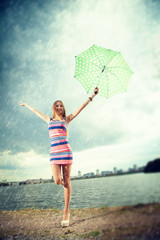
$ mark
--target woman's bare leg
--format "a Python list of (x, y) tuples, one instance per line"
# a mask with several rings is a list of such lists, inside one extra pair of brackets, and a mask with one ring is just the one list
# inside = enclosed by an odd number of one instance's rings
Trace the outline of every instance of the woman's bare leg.
[(55, 164), (51, 165), (51, 168), (54, 180), (55, 184), (59, 185), (60, 184), (64, 185), (63, 180), (61, 176), (61, 165), (58, 165)]
[(70, 179), (71, 171), (71, 166), (73, 165), (69, 164), (67, 165), (62, 165), (63, 172), (64, 188), (64, 192), (65, 204), (64, 213), (63, 220), (67, 220), (69, 217), (69, 207), (71, 196), (71, 183)]

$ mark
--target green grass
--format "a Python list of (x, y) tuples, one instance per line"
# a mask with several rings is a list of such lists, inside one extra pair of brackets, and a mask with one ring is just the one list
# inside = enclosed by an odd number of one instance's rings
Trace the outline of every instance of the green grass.
[(92, 231), (92, 232), (80, 235), (80, 237), (86, 238), (95, 237), (99, 235), (101, 233), (98, 231)]

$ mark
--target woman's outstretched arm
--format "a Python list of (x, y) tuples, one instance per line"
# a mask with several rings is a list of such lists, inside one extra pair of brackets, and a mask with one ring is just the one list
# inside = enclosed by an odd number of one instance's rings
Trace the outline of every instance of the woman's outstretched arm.
[(26, 103), (19, 103), (20, 106), (25, 106), (29, 109), (39, 117), (48, 123), (49, 123), (50, 119), (50, 117), (42, 113), (30, 106)]
[(98, 94), (99, 89), (96, 87), (94, 90), (93, 94), (86, 100), (88, 101), (86, 101), (74, 112), (66, 117), (67, 124), (69, 124), (69, 122), (73, 120), (85, 107), (90, 103), (88, 102), (91, 102), (94, 97)]

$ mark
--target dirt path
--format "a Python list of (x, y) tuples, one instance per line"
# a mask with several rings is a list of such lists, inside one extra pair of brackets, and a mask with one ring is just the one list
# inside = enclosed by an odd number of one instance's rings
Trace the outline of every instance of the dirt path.
[(160, 204), (147, 204), (145, 205), (128, 206), (120, 207), (115, 207), (92, 209), (77, 209), (71, 210), (70, 226), (66, 228), (62, 228), (60, 224), (62, 219), (63, 211), (56, 209), (38, 210), (40, 209), (28, 209), (12, 211), (0, 211), (0, 239), (37, 239), (94, 239), (117, 240), (121, 239), (126, 240), (160, 240)]

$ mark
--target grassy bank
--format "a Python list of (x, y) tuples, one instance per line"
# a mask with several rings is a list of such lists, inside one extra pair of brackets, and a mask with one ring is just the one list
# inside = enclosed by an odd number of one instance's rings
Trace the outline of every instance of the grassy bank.
[(13, 211), (0, 211), (0, 239), (95, 239), (116, 240), (121, 239), (126, 240), (130, 239), (135, 240), (141, 239), (146, 240), (156, 240), (160, 239), (160, 203), (154, 203), (152, 204), (140, 204), (135, 206), (113, 207), (104, 207), (92, 209), (74, 209), (70, 211), (71, 215), (70, 220), (70, 226), (66, 228), (61, 228), (61, 222), (63, 211), (58, 209), (48, 209), (44, 210), (36, 209), (24, 209)]

